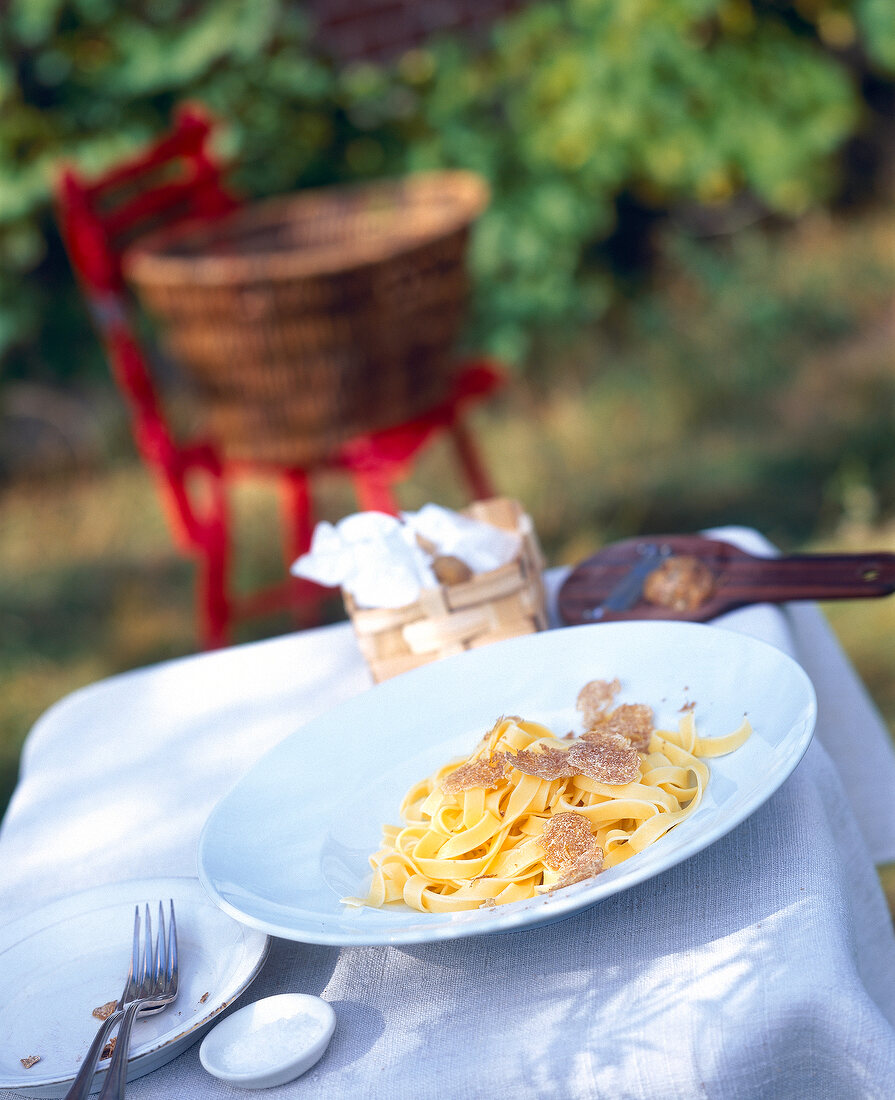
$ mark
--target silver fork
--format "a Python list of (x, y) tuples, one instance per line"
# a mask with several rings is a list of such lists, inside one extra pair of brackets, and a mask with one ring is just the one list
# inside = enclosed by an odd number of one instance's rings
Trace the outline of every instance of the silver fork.
[(140, 908), (136, 905), (135, 910), (131, 960), (127, 977), (123, 990), (114, 1010), (101, 1024), (74, 1080), (63, 1100), (85, 1100), (89, 1095), (101, 1053), (105, 1047), (108, 1035), (121, 1018), (126, 1004), (134, 998), (136, 989), (135, 977), (140, 971), (142, 960), (151, 949), (150, 944), (151, 930), (147, 930), (145, 945), (141, 940)]
[(166, 930), (163, 906), (159, 903), (157, 939), (150, 956), (151, 922), (148, 904), (145, 909), (146, 932), (141, 960), (135, 971), (133, 995), (124, 1009), (111, 1064), (97, 1100), (123, 1100), (127, 1074), (128, 1056), (132, 1026), (138, 1016), (151, 1015), (162, 1011), (176, 999), (178, 986), (178, 958), (177, 933), (173, 901), (169, 899), (169, 922)]

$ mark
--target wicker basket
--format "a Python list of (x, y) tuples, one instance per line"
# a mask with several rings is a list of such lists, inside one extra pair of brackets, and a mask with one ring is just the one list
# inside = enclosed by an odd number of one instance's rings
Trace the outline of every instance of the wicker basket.
[(461, 583), (425, 590), (416, 602), (398, 609), (359, 609), (348, 592), (342, 594), (358, 641), (358, 645), (377, 683), (438, 659), (514, 636), (533, 633), (547, 627), (546, 601), (542, 578), (544, 562), (532, 522), (515, 501), (499, 498), (473, 503), (463, 514), (521, 535), (521, 550), (513, 562)]
[(452, 350), (463, 319), (467, 293), (465, 257), (470, 226), (488, 202), (487, 186), (477, 175), (463, 172), (439, 172), (350, 187), (329, 187), (251, 205), (210, 225), (182, 227), (144, 238), (129, 250), (124, 261), (125, 274), (147, 311), (160, 321), (168, 346), (196, 383), (207, 430), (230, 458), (302, 466), (326, 458), (337, 446), (357, 434), (412, 419), (446, 396), (452, 377)]

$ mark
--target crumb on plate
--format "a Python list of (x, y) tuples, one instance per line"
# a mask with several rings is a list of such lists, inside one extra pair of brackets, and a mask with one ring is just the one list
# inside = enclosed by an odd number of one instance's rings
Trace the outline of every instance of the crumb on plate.
[(106, 1020), (117, 1008), (118, 1000), (111, 1000), (102, 1005), (97, 1007), (92, 1010), (92, 1016), (100, 1020)]

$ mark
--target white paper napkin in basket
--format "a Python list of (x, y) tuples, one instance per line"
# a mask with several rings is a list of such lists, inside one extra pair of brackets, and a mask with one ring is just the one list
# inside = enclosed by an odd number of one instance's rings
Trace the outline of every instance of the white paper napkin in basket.
[[(309, 550), (290, 567), (293, 574), (327, 586), (340, 586), (351, 595), (358, 607), (396, 609), (415, 603), (424, 589), (436, 588), (439, 583), (432, 565), (435, 554), (454, 557), (476, 574), (488, 572), (510, 562), (519, 552), (521, 537), (517, 534), (431, 503), (414, 512), (404, 512), (400, 518), (378, 512), (363, 512), (347, 516), (334, 525), (322, 520), (315, 528)], [(431, 552), (424, 552), (422, 545), (430, 546)]]

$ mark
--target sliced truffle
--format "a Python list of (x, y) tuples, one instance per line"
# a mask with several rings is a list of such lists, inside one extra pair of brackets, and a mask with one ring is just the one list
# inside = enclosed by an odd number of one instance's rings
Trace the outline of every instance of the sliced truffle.
[(610, 734), (625, 736), (639, 751), (646, 751), (648, 747), (654, 727), (652, 710), (647, 704), (622, 704), (609, 713), (604, 715), (589, 729), (582, 735), (585, 740), (596, 740), (605, 735)]
[(568, 751), (551, 746), (543, 746), (537, 751), (525, 749), (520, 750), (514, 755), (506, 757), (506, 762), (525, 774), (537, 777), (548, 781), (570, 777), (579, 773), (570, 762)]
[(576, 702), (576, 707), (582, 714), (584, 724), (586, 728), (596, 724), (611, 705), (621, 686), (618, 678), (611, 681), (594, 680), (584, 685), (579, 692)]
[(597, 843), (587, 819), (582, 815), (572, 812), (563, 812), (553, 816), (546, 825), (541, 841), (545, 851), (545, 863), (561, 875), (555, 887), (560, 888), (596, 875), (602, 870), (603, 852)]
[(602, 872), (604, 854), (601, 848), (595, 846), (593, 853), (587, 857), (583, 857), (577, 862), (568, 866), (556, 884), (554, 888), (560, 889), (595, 876)]
[(621, 785), (635, 781), (639, 775), (640, 756), (627, 737), (613, 733), (599, 733), (595, 731), (588, 738), (577, 741), (569, 751), (569, 762), (576, 768), (576, 772), (599, 782)]
[(464, 763), (448, 775), (442, 783), (442, 790), (450, 795), (475, 788), (491, 789), (498, 787), (505, 774), (506, 765), (504, 755), (499, 752), (490, 759), (484, 758)]
[(576, 862), (593, 850), (595, 842), (589, 821), (582, 815), (569, 811), (556, 814), (550, 818), (545, 827), (541, 842), (545, 851), (545, 863), (554, 870), (559, 871), (567, 864)]

